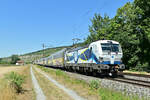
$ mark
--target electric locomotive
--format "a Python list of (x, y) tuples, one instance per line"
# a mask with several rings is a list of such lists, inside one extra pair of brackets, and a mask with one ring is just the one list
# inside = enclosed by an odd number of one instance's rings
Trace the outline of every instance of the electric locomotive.
[(94, 74), (98, 73), (105, 74), (109, 74), (110, 76), (115, 75), (116, 75), (118, 71), (123, 71), (125, 69), (125, 65), (123, 63), (122, 65), (122, 60), (121, 60), (123, 55), (121, 47), (119, 43), (115, 41), (111, 40), (101, 40), (94, 42), (89, 45), (86, 47), (79, 47), (71, 50), (67, 50), (65, 54), (65, 65), (68, 69), (68, 66), (72, 68), (74, 70), (78, 69), (88, 73), (89, 72)]
[(70, 49), (65, 48), (60, 51), (57, 52), (46, 58), (43, 58), (37, 61), (36, 62), (36, 63), (41, 65), (52, 66), (57, 68), (61, 68), (72, 71), (76, 71), (83, 72), (87, 74), (91, 74), (96, 75), (97, 73), (102, 74), (108, 75), (112, 76), (117, 75), (118, 71), (122, 71), (125, 69), (125, 65), (122, 62), (123, 53), (120, 45), (119, 42), (111, 40), (98, 40), (100, 41), (93, 42), (89, 45), (83, 47), (79, 47)]

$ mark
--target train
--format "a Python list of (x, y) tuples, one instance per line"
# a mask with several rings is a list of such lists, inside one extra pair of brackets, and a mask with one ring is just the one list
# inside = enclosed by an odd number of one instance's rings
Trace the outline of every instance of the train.
[(121, 71), (125, 70), (125, 66), (122, 62), (123, 53), (122, 50), (121, 46), (119, 43), (119, 42), (112, 40), (99, 40), (94, 42), (93, 42), (90, 44), (85, 46), (73, 48), (65, 48), (53, 54), (48, 57), (39, 59), (34, 62), (36, 64), (41, 65), (58, 68), (63, 69), (70, 71), (80, 72), (88, 74), (97, 75), (104, 75), (115, 76), (119, 73), (117, 72), (123, 72)]

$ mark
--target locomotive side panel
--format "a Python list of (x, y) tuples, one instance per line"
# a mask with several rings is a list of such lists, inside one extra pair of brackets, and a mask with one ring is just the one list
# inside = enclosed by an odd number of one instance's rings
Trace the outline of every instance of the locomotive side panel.
[(92, 54), (89, 48), (86, 48), (82, 49), (78, 51), (79, 55), (78, 59), (78, 63), (95, 63), (93, 61)]
[(71, 52), (66, 52), (65, 56), (66, 58), (65, 57), (66, 63), (79, 64), (86, 64), (90, 63), (95, 64), (98, 62), (96, 56), (93, 52), (91, 52), (93, 51), (88, 48), (81, 48), (83, 49), (79, 49)]

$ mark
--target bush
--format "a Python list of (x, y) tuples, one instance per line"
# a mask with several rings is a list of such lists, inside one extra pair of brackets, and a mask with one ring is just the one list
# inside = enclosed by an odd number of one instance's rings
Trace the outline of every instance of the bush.
[(93, 89), (98, 89), (99, 87), (99, 81), (95, 80), (92, 80), (90, 83), (90, 88)]
[(23, 90), (22, 85), (25, 81), (25, 76), (23, 75), (17, 74), (19, 73), (12, 72), (6, 75), (6, 79), (10, 82), (10, 86), (11, 86), (15, 89), (17, 93), (21, 93)]

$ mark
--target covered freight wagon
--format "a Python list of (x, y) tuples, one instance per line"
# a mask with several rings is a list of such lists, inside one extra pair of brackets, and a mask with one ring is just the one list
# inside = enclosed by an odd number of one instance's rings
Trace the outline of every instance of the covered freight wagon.
[(48, 57), (47, 60), (48, 63), (46, 64), (49, 66), (62, 67), (63, 67), (64, 63), (64, 53), (66, 50), (66, 48), (62, 49), (62, 50), (55, 53)]

